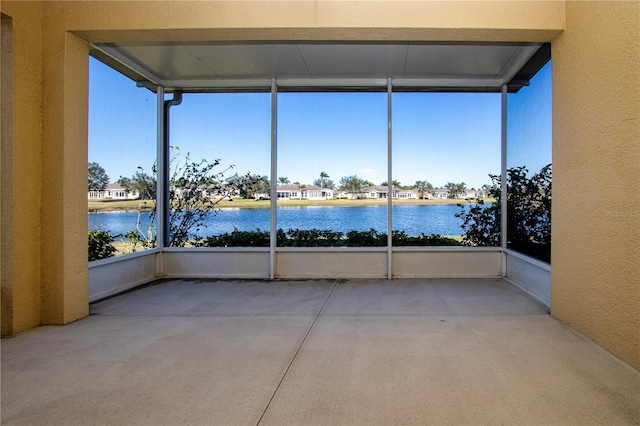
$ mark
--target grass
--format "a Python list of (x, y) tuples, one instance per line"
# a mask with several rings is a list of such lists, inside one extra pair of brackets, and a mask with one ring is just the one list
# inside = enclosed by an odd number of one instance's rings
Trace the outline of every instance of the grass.
[[(387, 205), (387, 199), (370, 199), (354, 200), (340, 199), (318, 200), (278, 200), (278, 207), (334, 206), (366, 206)], [(151, 200), (103, 200), (99, 201), (88, 201), (88, 212), (107, 211), (130, 210), (135, 211), (139, 209), (144, 210), (151, 210), (155, 205), (155, 201)], [(270, 208), (270, 200), (259, 200), (236, 198), (231, 201), (224, 199), (217, 204), (217, 207), (223, 208), (266, 209)], [(425, 200), (411, 199), (393, 199), (393, 205), (422, 205), (474, 203), (476, 200), (444, 199)], [(485, 203), (490, 203), (494, 201), (493, 199), (484, 199)]]
[(88, 212), (105, 211), (132, 210), (137, 211), (138, 209), (145, 210), (152, 210), (155, 206), (155, 200), (99, 200), (101, 201), (90, 200), (88, 203)]

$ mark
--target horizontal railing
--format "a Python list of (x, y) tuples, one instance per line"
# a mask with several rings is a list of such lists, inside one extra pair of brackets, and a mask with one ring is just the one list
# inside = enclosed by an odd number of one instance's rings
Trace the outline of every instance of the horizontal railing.
[(89, 272), (89, 301), (92, 302), (121, 293), (154, 280), (160, 277), (162, 254), (158, 248), (89, 262), (88, 270)]
[(525, 292), (549, 308), (551, 303), (551, 265), (521, 253), (508, 249), (504, 249), (504, 253), (506, 265), (506, 274), (505, 279)]
[[(319, 278), (387, 278), (391, 260), (391, 278), (487, 278), (500, 277), (502, 250), (498, 247), (441, 246), (437, 247), (392, 247), (390, 257), (388, 247), (332, 247), (312, 248), (282, 247), (275, 250), (275, 278), (290, 279)], [(90, 301), (102, 299), (160, 278), (268, 279), (271, 275), (270, 248), (235, 247), (231, 248), (175, 248), (155, 249), (92, 262), (89, 265), (89, 287)]]

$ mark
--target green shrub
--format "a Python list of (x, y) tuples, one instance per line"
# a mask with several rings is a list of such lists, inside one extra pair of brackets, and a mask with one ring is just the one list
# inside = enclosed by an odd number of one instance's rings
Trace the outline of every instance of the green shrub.
[(125, 244), (123, 249), (123, 253), (133, 253), (140, 249), (144, 250), (154, 248), (156, 243), (156, 236), (152, 229), (149, 229), (148, 236), (146, 236), (138, 230), (131, 230), (124, 233), (124, 235), (118, 235), (124, 237), (123, 241)]
[[(283, 230), (277, 229), (277, 247), (383, 247), (387, 245), (387, 234), (378, 232), (374, 229), (363, 231), (352, 230), (345, 234), (339, 231), (312, 229), (308, 230), (294, 229)], [(210, 236), (206, 238), (193, 240), (191, 246), (200, 247), (270, 247), (270, 236), (269, 231), (262, 231), (258, 229), (254, 231), (242, 231), (234, 230), (233, 232)], [(394, 246), (453, 246), (462, 244), (454, 239), (435, 234), (414, 236), (407, 235), (404, 231), (393, 231), (392, 237)]]
[(435, 234), (426, 235), (422, 233), (418, 236), (407, 235), (404, 231), (400, 231), (394, 230), (392, 233), (393, 246), (457, 246), (462, 245), (461, 243), (452, 238), (445, 237), (441, 235)]
[[(550, 264), (551, 237), (552, 164), (548, 164), (538, 172), (529, 176), (528, 170), (523, 166), (508, 169), (506, 174), (507, 192), (507, 247), (546, 262)], [(464, 245), (481, 246), (499, 246), (501, 239), (501, 192), (500, 187), (501, 177), (497, 175), (489, 175), (492, 180), (488, 195), (496, 200), (488, 206), (481, 199), (467, 211), (464, 206), (458, 205), (463, 209), (455, 216), (463, 219), (462, 227), (464, 231), (463, 240)]]
[(88, 231), (88, 260), (91, 261), (112, 257), (115, 253), (116, 249), (113, 245), (115, 238), (109, 232), (98, 230)]
[(366, 231), (358, 231), (352, 230), (347, 233), (347, 247), (379, 247), (387, 245), (387, 234), (382, 233), (378, 233), (375, 229), (371, 228), (370, 230)]
[(312, 230), (289, 229), (278, 242), (280, 246), (285, 247), (331, 247), (344, 246), (343, 233), (338, 231), (311, 229)]
[(270, 243), (270, 235), (269, 231), (261, 231), (259, 228), (255, 231), (240, 231), (236, 229), (230, 233), (210, 236), (201, 241), (198, 245), (209, 247), (269, 247)]

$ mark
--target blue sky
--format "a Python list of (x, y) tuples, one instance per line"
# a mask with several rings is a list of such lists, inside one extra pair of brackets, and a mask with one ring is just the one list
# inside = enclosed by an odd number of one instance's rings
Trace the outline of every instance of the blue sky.
[(89, 162), (99, 162), (114, 183), (120, 175), (127, 176), (133, 175), (139, 165), (150, 171), (156, 156), (156, 95), (149, 90), (136, 87), (134, 82), (91, 57), (89, 67)]
[(532, 79), (528, 87), (524, 87), (517, 93), (508, 95), (507, 131), (508, 144), (507, 155), (507, 167), (526, 165), (530, 173), (535, 173), (551, 162), (552, 148), (552, 120), (551, 69), (552, 63), (548, 62)]
[[(393, 93), (393, 178), (404, 184), (412, 184), (417, 180), (427, 180), (437, 187), (449, 182), (466, 182), (468, 187), (477, 187), (489, 182), (488, 173), (500, 173), (500, 95), (476, 93)], [(324, 170), (337, 184), (341, 177), (354, 174), (378, 184), (387, 180), (387, 93), (279, 93), (278, 98), (278, 176), (287, 176), (292, 182), (311, 183)], [(179, 147), (181, 157), (188, 152), (193, 160), (220, 159), (222, 169), (234, 164), (233, 172), (270, 175), (270, 93), (249, 94), (185, 94), (182, 104), (171, 109), (171, 145)], [(146, 89), (137, 88), (133, 82), (91, 58), (90, 63), (89, 135), (89, 161), (96, 161), (104, 167), (114, 183), (120, 175), (131, 176), (140, 166), (150, 171), (156, 155), (156, 95)], [(532, 170), (550, 162), (550, 100), (549, 92), (524, 88), (510, 100), (509, 131), (515, 148), (509, 152), (510, 166), (524, 160)], [(540, 74), (541, 86), (550, 88), (550, 72), (546, 70)], [(549, 121), (548, 127), (539, 123)]]

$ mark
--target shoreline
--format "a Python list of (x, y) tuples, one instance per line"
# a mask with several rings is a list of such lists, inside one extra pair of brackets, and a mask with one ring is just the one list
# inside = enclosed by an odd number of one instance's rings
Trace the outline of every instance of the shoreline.
[[(364, 199), (358, 200), (336, 199), (329, 199), (327, 200), (278, 200), (278, 207), (351, 207), (374, 206), (382, 206), (387, 205), (388, 199)], [(154, 209), (155, 205), (155, 200), (106, 200), (102, 201), (88, 201), (88, 213), (127, 211), (149, 211)], [(237, 198), (232, 201), (222, 200), (216, 205), (216, 208), (223, 209), (270, 209), (270, 200), (263, 200), (241, 199)], [(474, 204), (479, 200), (473, 199), (432, 199), (428, 200), (412, 199), (393, 199), (393, 205), (432, 205), (455, 204)], [(495, 200), (492, 198), (483, 198), (484, 204), (490, 204)]]

